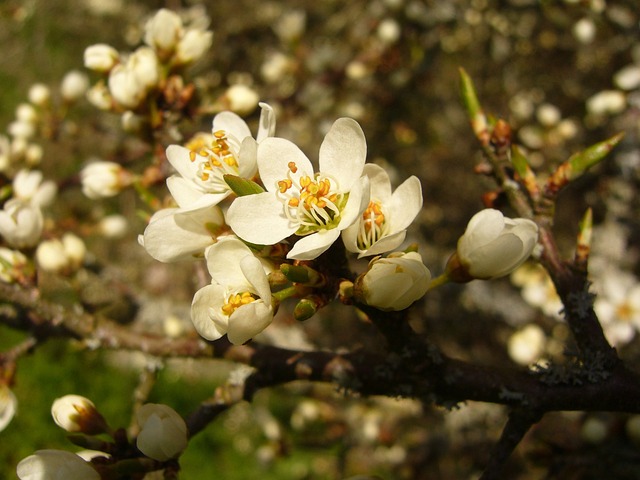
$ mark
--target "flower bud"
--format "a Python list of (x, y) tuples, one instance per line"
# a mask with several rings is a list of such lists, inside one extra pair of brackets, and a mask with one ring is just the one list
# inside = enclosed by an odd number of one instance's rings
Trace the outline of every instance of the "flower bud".
[(369, 305), (385, 311), (406, 309), (415, 301), (424, 296), (428, 289), (431, 279), (431, 273), (423, 263), (420, 254), (416, 252), (403, 253), (397, 252), (390, 254), (385, 258), (377, 257), (370, 262), (368, 271), (356, 280), (355, 295)]
[(176, 46), (180, 37), (182, 36), (182, 21), (177, 13), (163, 8), (158, 11), (152, 18), (148, 20), (145, 26), (144, 42), (151, 47), (155, 48), (160, 51), (172, 51)]
[(146, 90), (143, 84), (140, 83), (132, 69), (120, 64), (116, 66), (111, 70), (108, 81), (109, 92), (116, 102), (126, 108), (136, 109), (141, 104), (146, 94)]
[(94, 404), (88, 399), (84, 397), (76, 395), (67, 395), (55, 400), (52, 405), (51, 412), (53, 418), (56, 424), (68, 432), (80, 432), (89, 435), (94, 435), (103, 433), (109, 430), (105, 420), (101, 414), (97, 411)]
[(111, 96), (110, 92), (108, 88), (103, 82), (100, 82), (90, 88), (87, 93), (87, 99), (92, 105), (101, 110), (110, 110), (112, 106), (113, 100)]
[(259, 100), (259, 96), (256, 91), (245, 85), (237, 84), (228, 88), (225, 94), (225, 97), (228, 103), (230, 110), (240, 115), (245, 115), (251, 113), (257, 107)]
[(45, 85), (41, 83), (36, 83), (31, 86), (28, 92), (28, 98), (31, 103), (35, 105), (43, 108), (48, 106), (51, 96), (51, 92), (49, 88)]
[(121, 165), (114, 162), (102, 161), (94, 161), (83, 168), (80, 174), (83, 194), (92, 199), (111, 197), (119, 193), (124, 187), (128, 185), (129, 180), (126, 178), (128, 174)]
[(177, 46), (175, 58), (175, 62), (180, 65), (193, 62), (201, 58), (212, 45), (213, 36), (212, 32), (196, 29), (190, 29), (183, 36)]
[(86, 48), (84, 52), (84, 64), (86, 68), (100, 72), (109, 72), (119, 61), (119, 54), (116, 49), (106, 44), (95, 44), (97, 45), (92, 45)]
[[(20, 251), (8, 249), (4, 247), (0, 247), (0, 280), (7, 283), (10, 283), (24, 276), (23, 271), (27, 265), (27, 258)], [(0, 393), (0, 399), (2, 396), (1, 391)]]
[(136, 415), (138, 423), (141, 429), (136, 442), (138, 449), (149, 458), (160, 461), (166, 461), (179, 455), (185, 448), (187, 444), (187, 427), (181, 416), (168, 406), (160, 404), (146, 404), (139, 409)]
[(66, 102), (71, 103), (75, 102), (84, 96), (89, 87), (89, 79), (85, 74), (76, 70), (72, 70), (65, 75), (62, 81), (60, 89), (62, 97)]
[(74, 453), (58, 450), (39, 450), (34, 454), (22, 460), (17, 467), (17, 475), (20, 480), (44, 480), (53, 479), (78, 480), (100, 480), (100, 476), (97, 471), (92, 468), (90, 464)]
[(459, 240), (456, 253), (449, 259), (446, 269), (450, 279), (457, 282), (465, 282), (475, 279), (490, 279), (505, 276), (512, 272), (528, 259), (537, 243), (538, 237), (538, 227), (533, 221), (521, 218), (511, 219), (503, 216), (500, 211), (493, 209), (485, 209), (474, 215), (468, 224), (465, 232)]
[(35, 246), (37, 244), (43, 229), (43, 217), (39, 208), (27, 202), (22, 201), (18, 199), (11, 199), (5, 203), (3, 210), (0, 210), (0, 234), (10, 246), (17, 248), (27, 248)]

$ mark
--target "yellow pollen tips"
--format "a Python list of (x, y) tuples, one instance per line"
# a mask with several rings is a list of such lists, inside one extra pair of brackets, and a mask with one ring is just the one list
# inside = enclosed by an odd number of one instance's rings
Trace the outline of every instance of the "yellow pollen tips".
[(288, 165), (289, 170), (293, 173), (296, 173), (297, 171), (297, 167), (295, 163), (295, 162), (291, 161), (293, 162), (289, 162)]
[(223, 130), (219, 130), (213, 133), (213, 135), (218, 139), (222, 139), (226, 137), (226, 132)]
[(278, 185), (280, 193), (285, 193), (288, 189), (292, 187), (292, 180), (288, 179), (278, 181)]
[(310, 177), (309, 176), (305, 176), (301, 178), (300, 179), (300, 185), (302, 189), (304, 189), (310, 185), (312, 181)]
[(297, 198), (290, 198), (288, 202), (288, 206), (291, 207), (295, 208), (298, 207), (299, 203), (299, 199)]
[(191, 162), (194, 162), (196, 158), (197, 153), (195, 151), (191, 150), (190, 152), (189, 150), (189, 157)]
[(251, 303), (257, 299), (249, 292), (244, 292), (240, 294), (231, 294), (228, 299), (227, 303), (222, 306), (223, 313), (229, 316), (237, 309), (242, 306)]
[(381, 227), (385, 220), (385, 218), (379, 203), (371, 201), (368, 206), (363, 213), (364, 226), (366, 230), (370, 230), (373, 226), (374, 222), (377, 227)]

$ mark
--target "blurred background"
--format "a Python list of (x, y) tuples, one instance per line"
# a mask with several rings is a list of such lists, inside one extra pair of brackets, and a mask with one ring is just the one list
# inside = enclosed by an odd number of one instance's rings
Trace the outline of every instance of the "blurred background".
[[(510, 122), (515, 135), (541, 179), (576, 151), (623, 131), (627, 134), (614, 154), (563, 193), (557, 212), (557, 233), (563, 253), (571, 256), (580, 217), (592, 206), (596, 227), (593, 267), (594, 284), (609, 275), (637, 280), (638, 215), (640, 72), (640, 14), (636, 0), (481, 0), (444, 2), (421, 0), (283, 1), (229, 0), (204, 1), (62, 0), (5, 0), (0, 3), (0, 133), (10, 123), (32, 84), (43, 83), (55, 90), (68, 70), (83, 70), (83, 50), (91, 44), (107, 43), (124, 52), (140, 44), (144, 21), (160, 7), (185, 11), (192, 19), (209, 20), (215, 37), (210, 52), (189, 70), (203, 96), (216, 98), (232, 84), (248, 85), (277, 110), (277, 135), (294, 141), (314, 160), (323, 137), (334, 119), (345, 115), (360, 121), (368, 141), (368, 160), (384, 165), (396, 186), (412, 174), (422, 181), (425, 206), (409, 236), (434, 274), (440, 273), (470, 217), (483, 207), (483, 194), (496, 187), (473, 170), (482, 160), (459, 97), (458, 72), (462, 66), (474, 81), (485, 110)], [(298, 383), (260, 392), (254, 403), (235, 406), (192, 441), (182, 459), (184, 478), (340, 479), (364, 473), (387, 479), (438, 479), (473, 478), (480, 472), (507, 416), (501, 406), (475, 404), (432, 406), (405, 399), (353, 398), (328, 385)], [(95, 157), (131, 165), (150, 154), (149, 148), (118, 131), (119, 118), (83, 103), (69, 113), (68, 131), (47, 141), (39, 168), (64, 186), (54, 213), (73, 230), (84, 231), (91, 256), (88, 272), (70, 282), (83, 283), (82, 300), (85, 307), (153, 329), (189, 328), (188, 309), (195, 286), (192, 266), (156, 263), (136, 243), (145, 225), (134, 192), (127, 192), (112, 201), (94, 202), (81, 195), (73, 178), (82, 164)], [(412, 325), (452, 356), (483, 364), (522, 364), (561, 359), (568, 334), (544, 274), (531, 268), (509, 279), (440, 288), (412, 309)], [(131, 398), (141, 372), (155, 365), (149, 358), (122, 352), (95, 352), (52, 340), (20, 363), (14, 391), (19, 400), (19, 413), (0, 438), (0, 478), (13, 478), (17, 462), (39, 448), (70, 448), (62, 431), (51, 422), (49, 411), (52, 400), (70, 392), (90, 397), (113, 426), (129, 424)], [(528, 435), (509, 464), (509, 478), (556, 478), (561, 479), (640, 478), (639, 418), (612, 414), (557, 413), (548, 416)], [(378, 349), (382, 343), (376, 332), (347, 309), (338, 305), (300, 325), (284, 312), (262, 340), (291, 348)], [(175, 361), (162, 368), (149, 400), (168, 404), (186, 416), (235, 368), (222, 361)], [(128, 230), (115, 242), (83, 228), (111, 213), (123, 213), (128, 220)], [(72, 285), (44, 275), (41, 279), (44, 294), (68, 304)], [(638, 362), (640, 352), (635, 334), (616, 343), (626, 360)], [(180, 125), (185, 136), (210, 129), (211, 114)], [(25, 336), (0, 326), (0, 346), (5, 350)], [(255, 126), (259, 112), (247, 113), (248, 122)]]

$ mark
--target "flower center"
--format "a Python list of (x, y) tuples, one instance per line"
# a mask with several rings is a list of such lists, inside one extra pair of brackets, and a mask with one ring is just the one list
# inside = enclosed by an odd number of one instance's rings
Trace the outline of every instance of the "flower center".
[(227, 302), (222, 306), (222, 311), (225, 315), (229, 316), (242, 306), (251, 303), (257, 299), (254, 295), (247, 291), (245, 292), (237, 293), (229, 295)]
[(313, 176), (303, 175), (297, 178), (292, 178), (291, 174), (297, 172), (297, 167), (294, 162), (290, 162), (286, 178), (277, 182), (278, 191), (277, 196), (283, 204), (285, 214), (290, 222), (299, 225), (296, 235), (306, 235), (324, 229), (330, 229), (336, 227), (339, 222), (341, 211), (349, 195), (337, 192), (338, 182), (332, 177), (318, 173)]
[(380, 202), (375, 201), (371, 201), (365, 210), (362, 215), (362, 219), (360, 223), (357, 241), (358, 248), (362, 250), (367, 250), (379, 240), (387, 234), (389, 228)]
[(197, 162), (196, 182), (207, 192), (216, 193), (223, 193), (229, 190), (229, 187), (222, 177), (226, 174), (237, 175), (239, 171), (237, 159), (235, 152), (239, 150), (235, 145), (229, 145), (234, 142), (227, 135), (224, 130), (219, 130), (213, 133), (213, 139), (208, 146), (202, 138), (196, 138), (188, 147), (191, 162)]

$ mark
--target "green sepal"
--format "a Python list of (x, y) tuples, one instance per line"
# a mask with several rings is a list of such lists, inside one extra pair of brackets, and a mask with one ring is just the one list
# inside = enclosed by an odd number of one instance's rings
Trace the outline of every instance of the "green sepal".
[(265, 190), (257, 183), (247, 179), (234, 175), (229, 174), (225, 174), (223, 177), (225, 181), (232, 191), (238, 196), (243, 196), (257, 194), (265, 192)]
[(573, 155), (569, 158), (567, 162), (570, 168), (569, 179), (573, 179), (580, 175), (590, 168), (598, 163), (620, 142), (625, 133), (621, 132), (608, 139), (593, 145), (580, 152)]

